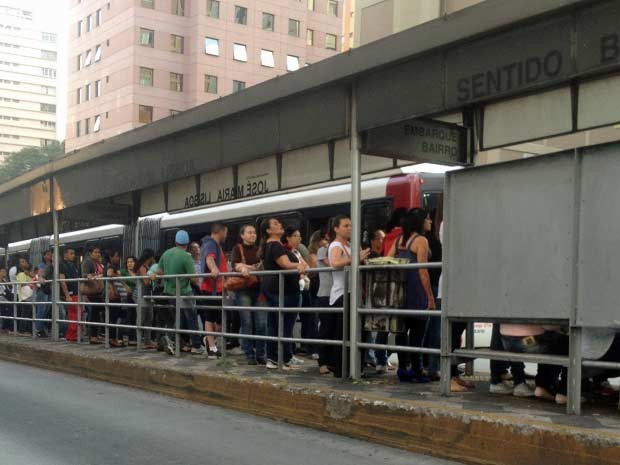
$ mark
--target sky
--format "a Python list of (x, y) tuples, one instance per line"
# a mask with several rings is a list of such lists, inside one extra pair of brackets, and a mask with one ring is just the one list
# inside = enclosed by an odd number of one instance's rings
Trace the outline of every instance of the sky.
[(33, 13), (33, 21), (45, 31), (54, 32), (58, 33), (57, 108), (57, 136), (58, 140), (64, 140), (66, 131), (67, 99), (67, 68), (68, 64), (67, 55), (67, 35), (69, 16), (69, 0), (0, 0), (0, 5), (10, 6), (32, 11)]

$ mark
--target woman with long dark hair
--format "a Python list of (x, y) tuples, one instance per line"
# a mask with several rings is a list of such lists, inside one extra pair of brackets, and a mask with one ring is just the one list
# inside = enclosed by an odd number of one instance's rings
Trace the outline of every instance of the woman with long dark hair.
[[(295, 254), (284, 246), (281, 241), (284, 234), (284, 230), (279, 220), (275, 218), (269, 218), (262, 221), (260, 227), (261, 244), (260, 253), (265, 271), (276, 270), (297, 270), (300, 274), (285, 274), (284, 279), (284, 307), (299, 307), (299, 276), (305, 272), (307, 265), (299, 262)], [(279, 307), (279, 275), (265, 275), (261, 281), (261, 291), (266, 299), (268, 306), (273, 307)], [(267, 341), (267, 360), (266, 367), (270, 369), (277, 368), (278, 343), (274, 341)], [(296, 318), (296, 313), (288, 312), (283, 315), (283, 337), (291, 338)], [(293, 356), (291, 343), (283, 343), (283, 359), (285, 369), (292, 368), (296, 365), (296, 360)], [(268, 312), (267, 334), (274, 337), (278, 335), (278, 312)]]
[[(424, 235), (431, 230), (432, 223), (429, 213), (421, 209), (414, 209), (409, 211), (403, 220), (403, 231), (391, 248), (389, 256), (406, 259), (411, 263), (427, 263), (431, 257), (428, 240)], [(428, 269), (421, 268), (417, 270), (408, 270), (406, 285), (406, 308), (417, 310), (435, 310), (436, 306)], [(427, 382), (428, 378), (423, 376), (423, 360), (421, 354), (402, 353), (398, 353), (399, 363), (398, 375), (401, 381), (408, 381)], [(428, 317), (404, 317), (406, 333), (397, 334), (397, 344), (406, 346), (421, 347), (424, 340)]]

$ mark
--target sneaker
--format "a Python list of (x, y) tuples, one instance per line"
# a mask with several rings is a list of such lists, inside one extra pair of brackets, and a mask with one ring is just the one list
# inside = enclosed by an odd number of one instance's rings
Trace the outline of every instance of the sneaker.
[(277, 369), (278, 367), (277, 363), (269, 359), (267, 359), (266, 364), (265, 364), (267, 369)]
[(163, 340), (164, 350), (168, 355), (175, 355), (175, 351), (174, 344), (171, 339), (167, 336), (163, 336)]
[(512, 395), (514, 392), (514, 388), (511, 383), (503, 381), (495, 384), (490, 384), (489, 391), (491, 394), (506, 395)]
[(209, 348), (207, 354), (208, 359), (213, 360), (220, 358), (222, 356), (221, 352), (216, 348), (218, 347), (212, 347), (214, 348)]
[(525, 383), (521, 383), (514, 387), (513, 395), (516, 397), (520, 397), (525, 398), (534, 397), (535, 395), (535, 389), (534, 389), (526, 383), (524, 382)]
[(207, 349), (203, 346), (199, 346), (201, 347), (192, 347), (191, 350), (191, 354), (200, 355), (201, 355), (205, 354), (206, 350)]
[(287, 364), (296, 365), (298, 366), (303, 364), (304, 362), (304, 361), (298, 358), (293, 355)]
[(49, 336), (46, 331), (38, 331), (36, 334), (37, 337), (40, 338), (48, 338)]
[(237, 356), (240, 355), (244, 355), (244, 353), (242, 349), (238, 346), (237, 346), (230, 349), (227, 349), (228, 354)]
[(387, 367), (384, 365), (376, 365), (375, 370), (377, 374), (382, 374), (386, 372), (387, 371)]
[(313, 353), (312, 355), (312, 359), (315, 360), (319, 360), (320, 357), (318, 353)]

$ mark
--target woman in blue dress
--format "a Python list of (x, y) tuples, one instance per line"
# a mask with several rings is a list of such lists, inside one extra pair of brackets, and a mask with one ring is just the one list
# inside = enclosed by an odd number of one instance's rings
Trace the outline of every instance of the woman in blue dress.
[[(411, 263), (427, 263), (431, 257), (428, 240), (425, 235), (431, 228), (432, 223), (429, 213), (422, 209), (413, 209), (406, 214), (403, 223), (403, 232), (394, 244), (389, 252), (390, 256), (406, 259)], [(432, 290), (428, 269), (407, 270), (406, 289), (406, 308), (414, 310), (433, 310), (437, 308)], [(404, 317), (406, 332), (396, 335), (396, 345), (422, 347), (428, 318), (423, 316)], [(398, 352), (399, 363), (398, 376), (402, 381), (429, 382), (423, 373), (422, 355), (405, 352)]]

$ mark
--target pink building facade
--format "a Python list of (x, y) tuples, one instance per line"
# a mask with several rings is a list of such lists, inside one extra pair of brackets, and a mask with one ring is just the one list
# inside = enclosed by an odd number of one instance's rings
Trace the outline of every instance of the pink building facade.
[(66, 151), (74, 150), (218, 98), (313, 63), (333, 55), (341, 50), (343, 0), (72, 0), (68, 55), (69, 59)]

